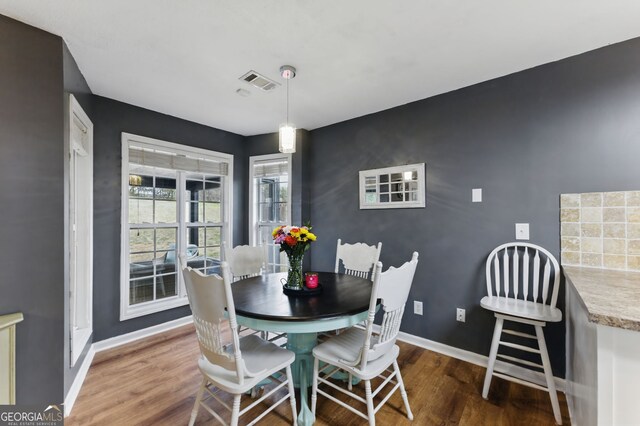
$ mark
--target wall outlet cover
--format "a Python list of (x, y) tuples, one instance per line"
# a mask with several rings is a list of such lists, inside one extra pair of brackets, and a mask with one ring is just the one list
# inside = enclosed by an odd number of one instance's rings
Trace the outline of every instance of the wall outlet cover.
[(482, 201), (482, 188), (474, 188), (476, 189), (472, 189), (472, 202), (477, 203), (483, 202)]
[(423, 303), (420, 301), (414, 301), (414, 314), (419, 315), (423, 315)]
[(515, 236), (516, 240), (529, 240), (529, 223), (516, 223), (515, 226)]

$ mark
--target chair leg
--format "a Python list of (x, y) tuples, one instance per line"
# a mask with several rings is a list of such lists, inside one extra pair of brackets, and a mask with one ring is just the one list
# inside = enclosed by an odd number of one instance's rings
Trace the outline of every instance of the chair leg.
[(488, 364), (483, 387), (482, 396), (485, 399), (487, 399), (494, 368), (495, 363), (498, 350), (500, 338), (502, 331), (504, 320), (503, 318), (496, 318), (496, 322), (495, 324), (494, 331)]
[(348, 390), (351, 391), (353, 390), (352, 382), (353, 380), (353, 375), (350, 373), (349, 372), (348, 379)]
[(370, 426), (375, 426), (375, 413), (374, 409), (372, 393), (371, 388), (371, 384), (370, 380), (365, 380), (365, 391), (367, 407), (367, 411), (369, 423)]
[(319, 364), (319, 360), (314, 357), (314, 362), (313, 375), (312, 384), (311, 407), (311, 411), (315, 417), (316, 412), (317, 392), (318, 384)]
[(413, 415), (409, 403), (407, 394), (405, 389), (404, 384), (398, 364), (396, 359), (393, 364), (394, 365), (394, 369), (396, 373), (398, 383), (400, 386), (400, 392), (407, 412), (407, 416), (409, 420), (413, 420)]
[(240, 406), (241, 396), (241, 394), (234, 395), (230, 425), (232, 426), (236, 426), (238, 425)]
[(541, 352), (541, 356), (548, 389), (550, 396), (552, 406), (555, 420), (558, 425), (562, 424), (561, 414), (557, 395), (553, 373), (551, 367), (543, 331), (542, 326), (536, 324), (535, 328), (539, 347)]
[(286, 368), (286, 372), (288, 384), (289, 398), (292, 411), (293, 421), (293, 426), (297, 426), (297, 411), (296, 406), (295, 391), (294, 387), (292, 374), (290, 364)]
[(207, 384), (207, 379), (205, 378), (204, 377), (201, 385), (196, 395), (195, 403), (193, 408), (192, 411), (189, 423), (189, 426), (193, 426), (197, 417), (198, 412), (200, 404), (205, 388)]

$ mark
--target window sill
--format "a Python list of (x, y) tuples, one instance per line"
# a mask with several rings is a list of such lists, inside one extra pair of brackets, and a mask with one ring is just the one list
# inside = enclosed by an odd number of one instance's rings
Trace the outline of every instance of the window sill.
[(174, 297), (158, 301), (153, 301), (131, 306), (125, 306), (121, 308), (120, 317), (120, 321), (123, 321), (163, 311), (182, 306), (188, 305), (188, 300), (186, 296)]

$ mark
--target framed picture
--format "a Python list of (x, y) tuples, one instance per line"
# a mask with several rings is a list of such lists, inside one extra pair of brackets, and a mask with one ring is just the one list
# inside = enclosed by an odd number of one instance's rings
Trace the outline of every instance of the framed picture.
[(360, 209), (412, 208), (424, 208), (426, 204), (425, 163), (414, 164), (360, 171), (359, 176), (360, 202)]

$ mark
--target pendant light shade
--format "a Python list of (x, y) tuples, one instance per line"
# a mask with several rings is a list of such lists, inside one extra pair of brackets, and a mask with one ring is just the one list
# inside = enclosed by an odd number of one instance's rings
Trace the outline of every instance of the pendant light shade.
[(291, 124), (287, 123), (280, 126), (279, 131), (279, 151), (283, 153), (295, 153), (296, 149), (296, 128), (291, 125)]
[(296, 128), (289, 121), (289, 80), (295, 77), (296, 73), (296, 69), (293, 66), (285, 65), (280, 68), (280, 73), (283, 78), (286, 79), (286, 123), (280, 126), (279, 131), (279, 151), (283, 153), (295, 153), (296, 149)]

